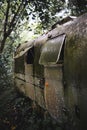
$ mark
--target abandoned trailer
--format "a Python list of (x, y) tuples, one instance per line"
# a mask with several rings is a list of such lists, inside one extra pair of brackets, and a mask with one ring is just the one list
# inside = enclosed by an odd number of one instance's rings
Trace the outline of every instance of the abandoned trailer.
[(62, 24), (57, 26), (46, 34), (43, 35), (34, 40), (25, 43), (19, 46), (16, 51), (14, 59), (15, 63), (15, 71), (14, 75), (15, 79), (15, 83), (18, 88), (22, 92), (32, 100), (37, 103), (40, 107), (48, 111), (51, 116), (59, 122), (68, 122), (74, 129), (75, 130), (79, 129), (78, 130), (82, 129), (86, 127), (87, 113), (87, 14), (85, 14), (81, 16), (73, 20), (73, 19)]

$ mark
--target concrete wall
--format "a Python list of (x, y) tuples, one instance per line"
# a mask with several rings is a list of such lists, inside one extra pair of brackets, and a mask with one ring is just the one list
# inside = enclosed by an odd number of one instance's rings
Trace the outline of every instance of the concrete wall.
[(56, 65), (49, 67), (50, 66), (46, 67), (45, 68), (45, 89), (44, 91), (45, 95), (45, 99), (46, 107), (51, 116), (60, 122), (64, 121), (63, 120), (63, 111), (62, 111), (64, 104), (64, 99), (63, 84), (63, 76), (62, 69), (62, 65)]
[[(87, 117), (87, 39), (85, 35), (81, 36), (80, 34), (81, 32), (75, 35), (75, 33), (71, 35), (68, 36), (66, 42), (65, 52), (64, 65), (64, 73), (65, 91), (64, 89), (65, 95), (65, 100), (66, 106), (69, 111), (68, 113), (69, 118), (69, 122), (73, 125), (74, 128), (72, 128), (77, 130), (82, 129), (80, 130), (85, 129), (83, 128), (87, 127), (86, 123)], [(87, 33), (86, 31), (85, 33)]]

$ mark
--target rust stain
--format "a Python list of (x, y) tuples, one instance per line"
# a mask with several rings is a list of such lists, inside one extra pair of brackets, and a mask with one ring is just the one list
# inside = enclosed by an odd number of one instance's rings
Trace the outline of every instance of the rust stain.
[(47, 88), (49, 86), (48, 82), (46, 82), (45, 85)]

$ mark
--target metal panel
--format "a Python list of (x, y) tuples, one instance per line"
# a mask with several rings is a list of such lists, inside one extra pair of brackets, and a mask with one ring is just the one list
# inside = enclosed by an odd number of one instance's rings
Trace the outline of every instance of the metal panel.
[(26, 64), (25, 62), (25, 78), (26, 82), (33, 84), (34, 84), (33, 75), (33, 65), (31, 64)]
[(25, 91), (25, 95), (29, 97), (30, 99), (35, 100), (35, 90), (34, 85), (30, 84), (31, 83), (26, 83)]
[(55, 63), (59, 62), (61, 54), (61, 52), (63, 47), (65, 36), (65, 34), (58, 36), (47, 41), (43, 47), (42, 50), (40, 58), (39, 63), (44, 65), (53, 64), (57, 64)]
[(17, 78), (22, 79), (20, 80), (25, 80), (25, 75), (20, 73), (14, 73), (14, 77)]
[(38, 88), (40, 87), (35, 87), (35, 100), (37, 103), (39, 105), (43, 108), (45, 109), (45, 105), (44, 94), (44, 89)]
[(20, 91), (21, 92), (25, 94), (25, 81), (21, 80), (22, 79), (15, 78), (15, 85)]
[(46, 107), (52, 117), (61, 121), (62, 121), (63, 115), (62, 109), (64, 104), (64, 95), (63, 91), (62, 72), (61, 66), (56, 66), (52, 67), (45, 67), (45, 97)]

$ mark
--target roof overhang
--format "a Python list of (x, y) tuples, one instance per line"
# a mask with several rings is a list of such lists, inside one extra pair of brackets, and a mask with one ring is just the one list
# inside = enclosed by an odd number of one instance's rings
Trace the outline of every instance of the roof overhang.
[(16, 52), (16, 56), (15, 54), (14, 58), (17, 58), (22, 56), (30, 49), (34, 46), (34, 41), (30, 41), (30, 42), (25, 43), (21, 45), (20, 46), (17, 50)]
[(39, 63), (43, 65), (52, 65), (57, 64), (60, 60), (61, 53), (63, 48), (64, 42), (66, 35), (64, 34), (62, 34), (49, 40), (43, 45), (40, 58)]

